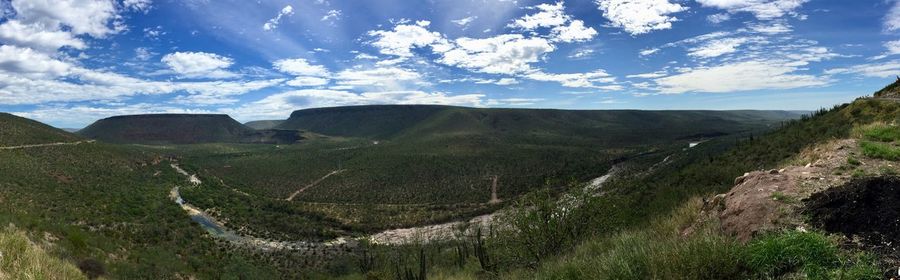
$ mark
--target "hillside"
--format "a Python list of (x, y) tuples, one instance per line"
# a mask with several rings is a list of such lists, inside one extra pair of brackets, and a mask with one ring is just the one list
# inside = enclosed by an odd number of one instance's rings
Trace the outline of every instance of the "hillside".
[(880, 90), (874, 94), (874, 97), (881, 98), (900, 98), (900, 76), (896, 79), (898, 80), (893, 83)]
[[(16, 131), (21, 135), (27, 135), (39, 142), (75, 140), (78, 145), (28, 145), (13, 149), (0, 149), (0, 224), (4, 229), (0, 229), (0, 279), (79, 279), (78, 275), (72, 275), (72, 267), (78, 266), (88, 275), (102, 274), (108, 279), (171, 279), (186, 275), (206, 279), (218, 279), (226, 275), (266, 275), (274, 270), (261, 261), (239, 251), (221, 252), (222, 248), (208, 237), (167, 195), (170, 189), (185, 181), (156, 154), (139, 151), (134, 147), (82, 140), (76, 136), (60, 136), (47, 126), (33, 125)], [(31, 120), (25, 124), (37, 124)], [(18, 230), (10, 230), (13, 224)]]
[(77, 133), (86, 137), (110, 143), (133, 144), (184, 144), (207, 143), (268, 143), (289, 144), (301, 140), (302, 136), (296, 131), (271, 130), (257, 131), (238, 122), (226, 115), (180, 114), (153, 114), (143, 115), (116, 116), (100, 120), (81, 130)]
[(439, 112), (454, 107), (431, 105), (370, 105), (368, 106), (354, 106), (307, 109), (294, 111), (289, 118), (276, 128), (283, 129), (300, 129), (333, 136), (361, 137), (382, 139), (391, 137), (403, 130), (421, 122)]
[[(539, 109), (494, 109), (425, 105), (371, 105), (308, 109), (293, 112), (290, 118), (280, 125), (279, 129), (300, 129), (333, 136), (358, 137), (377, 139), (412, 139), (425, 140), (447, 136), (452, 137), (470, 135), (506, 138), (529, 138), (539, 141), (555, 138), (608, 138), (612, 135), (625, 137), (609, 139), (609, 143), (642, 139), (659, 134), (684, 138), (722, 135), (763, 123), (771, 123), (799, 117), (796, 113), (780, 111), (649, 111), (627, 110), (561, 110)], [(690, 125), (707, 129), (703, 133), (681, 134)]]
[[(429, 278), (478, 279), (485, 274), (501, 279), (881, 279), (888, 274), (895, 275), (900, 256), (897, 252), (897, 195), (900, 153), (900, 104), (890, 100), (862, 99), (829, 110), (820, 110), (808, 117), (788, 122), (772, 132), (737, 139), (714, 140), (651, 165), (639, 165), (619, 171), (595, 193), (576, 188), (559, 198), (537, 192), (520, 199), (492, 230), (501, 232), (473, 236), (474, 241), (460, 240), (449, 249), (426, 245), (425, 254), (445, 263), (426, 266)], [(391, 260), (393, 254), (406, 256), (405, 266), (415, 268), (416, 251), (397, 248), (376, 257), (374, 262)], [(385, 266), (362, 272), (361, 278), (372, 275), (399, 273), (405, 269)], [(461, 248), (473, 248), (482, 252), (459, 263)], [(581, 207), (571, 207), (573, 200)]]
[(251, 121), (244, 123), (244, 125), (253, 129), (260, 130), (273, 129), (285, 121), (283, 120), (259, 120), (255, 121)]
[(20, 117), (5, 113), (0, 113), (0, 146), (10, 146), (64, 142), (69, 142), (81, 140), (81, 137), (30, 119)]

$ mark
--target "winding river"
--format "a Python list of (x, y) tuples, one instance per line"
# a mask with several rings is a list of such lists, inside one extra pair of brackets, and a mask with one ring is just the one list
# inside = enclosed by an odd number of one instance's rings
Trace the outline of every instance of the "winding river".
[[(494, 218), (500, 211), (471, 218), (465, 221), (459, 221), (407, 228), (386, 230), (366, 237), (340, 237), (330, 241), (322, 242), (292, 241), (275, 241), (249, 236), (243, 236), (231, 230), (201, 209), (188, 203), (180, 196), (179, 187), (171, 188), (169, 196), (177, 204), (188, 214), (193, 221), (197, 223), (213, 237), (228, 241), (237, 245), (264, 250), (279, 250), (283, 249), (298, 250), (323, 250), (335, 249), (355, 245), (361, 239), (365, 239), (374, 244), (396, 245), (452, 239), (457, 237), (461, 230), (469, 231), (479, 226), (483, 228), (489, 227), (495, 222)], [(606, 174), (591, 181), (586, 187), (596, 191), (616, 172), (615, 167)], [(198, 187), (202, 182), (196, 175), (190, 174), (175, 164), (170, 165), (177, 172), (187, 177), (189, 182)]]

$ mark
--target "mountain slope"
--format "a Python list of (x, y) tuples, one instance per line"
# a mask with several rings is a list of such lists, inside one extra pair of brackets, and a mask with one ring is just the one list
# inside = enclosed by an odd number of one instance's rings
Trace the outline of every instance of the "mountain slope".
[(289, 118), (276, 128), (283, 129), (299, 129), (311, 131), (327, 135), (384, 139), (392, 137), (401, 131), (414, 125), (438, 112), (452, 108), (448, 106), (426, 105), (369, 105), (365, 106), (352, 106), (308, 109), (294, 111)]
[(110, 143), (181, 144), (215, 142), (238, 142), (242, 136), (254, 131), (225, 115), (158, 114), (152, 115), (139, 115), (117, 116), (99, 120), (79, 132), (80, 135)]
[(898, 77), (897, 81), (891, 84), (880, 90), (874, 94), (874, 97), (881, 98), (900, 98), (900, 77)]
[[(609, 138), (629, 134), (625, 139), (610, 139), (610, 142), (647, 137), (649, 133), (653, 135), (672, 135), (684, 130), (688, 126), (704, 127), (708, 133), (719, 134), (734, 132), (734, 128), (743, 129), (748, 124), (770, 123), (798, 117), (796, 113), (777, 111), (648, 111), (626, 110), (559, 110), (537, 109), (494, 109), (423, 105), (370, 105), (299, 110), (292, 113), (290, 118), (280, 125), (279, 129), (300, 129), (328, 135), (382, 139), (425, 139), (443, 136), (477, 135), (510, 138), (533, 138), (540, 139), (549, 137), (578, 138)], [(680, 135), (679, 137), (704, 136), (700, 135)]]
[(256, 121), (252, 121), (244, 123), (244, 125), (253, 129), (260, 130), (273, 129), (285, 121), (283, 120), (258, 120)]
[(179, 114), (155, 114), (145, 115), (118, 116), (102, 119), (79, 131), (79, 135), (111, 143), (144, 144), (184, 144), (207, 143), (254, 143), (277, 144), (292, 144), (304, 138), (299, 131), (291, 130), (279, 130), (273, 129), (255, 130), (236, 121), (227, 115)]
[(0, 146), (10, 146), (36, 144), (41, 144), (59, 142), (66, 142), (79, 141), (81, 137), (30, 119), (20, 117), (5, 113), (0, 113)]

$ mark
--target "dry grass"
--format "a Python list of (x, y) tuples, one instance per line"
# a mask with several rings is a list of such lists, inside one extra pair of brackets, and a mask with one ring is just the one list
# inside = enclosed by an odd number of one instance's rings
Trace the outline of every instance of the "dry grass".
[(0, 229), (0, 279), (85, 279), (81, 272), (72, 264), (49, 255), (44, 249), (30, 241), (26, 235), (22, 232), (13, 228), (8, 228), (4, 229)]

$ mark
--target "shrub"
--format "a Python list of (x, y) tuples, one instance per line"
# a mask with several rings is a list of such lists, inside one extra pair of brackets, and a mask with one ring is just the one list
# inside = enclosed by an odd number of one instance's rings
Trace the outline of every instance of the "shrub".
[(878, 279), (879, 273), (872, 259), (865, 255), (850, 255), (840, 250), (836, 242), (823, 234), (814, 232), (788, 231), (782, 233), (763, 236), (753, 241), (747, 245), (744, 262), (750, 272), (764, 278), (777, 278), (794, 273), (799, 274), (808, 279)]
[(879, 143), (866, 141), (860, 142), (860, 146), (864, 154), (869, 157), (876, 158), (884, 159), (894, 161), (900, 160), (900, 148), (891, 146), (890, 144)]

